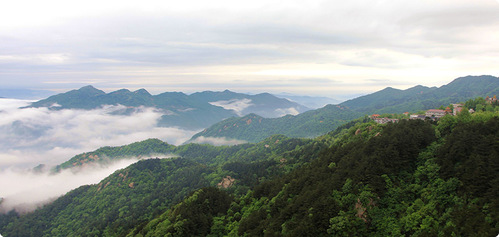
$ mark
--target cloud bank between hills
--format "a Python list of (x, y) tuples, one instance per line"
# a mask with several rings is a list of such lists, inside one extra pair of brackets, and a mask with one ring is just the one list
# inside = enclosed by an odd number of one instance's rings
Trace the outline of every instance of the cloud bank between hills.
[(91, 151), (104, 146), (117, 146), (152, 138), (158, 138), (171, 144), (178, 145), (184, 142), (197, 132), (174, 127), (157, 127), (157, 122), (163, 114), (153, 108), (140, 108), (131, 114), (127, 115), (117, 115), (113, 113), (123, 109), (123, 106), (108, 106), (93, 110), (50, 110), (46, 108), (31, 108), (19, 109), (19, 107), (27, 105), (29, 101), (6, 99), (0, 99), (0, 171), (9, 167), (26, 168), (31, 168), (39, 164), (55, 165), (63, 162), (80, 153)]

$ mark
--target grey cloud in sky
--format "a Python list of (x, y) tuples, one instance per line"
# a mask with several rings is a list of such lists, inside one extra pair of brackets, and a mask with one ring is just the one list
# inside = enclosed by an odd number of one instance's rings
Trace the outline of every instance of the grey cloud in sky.
[[(190, 81), (208, 85), (207, 89), (213, 89), (220, 84), (230, 84), (237, 77), (242, 80), (263, 83), (272, 88), (272, 81), (281, 78), (294, 79), (293, 70), (311, 71), (307, 78), (319, 77), (316, 67), (320, 64), (330, 68), (328, 78), (345, 82), (375, 77), (397, 80), (405, 73), (410, 75), (412, 80), (419, 78), (428, 82), (450, 80), (462, 75), (494, 73), (491, 65), (498, 61), (499, 47), (495, 43), (499, 38), (499, 2), (486, 0), (472, 1), (368, 1), (358, 0), (354, 1), (313, 1), (305, 3), (296, 1), (277, 2), (269, 1), (246, 3), (243, 8), (231, 3), (216, 1), (209, 4), (193, 1), (188, 3), (149, 2), (136, 6), (130, 3), (119, 4), (115, 9), (96, 6), (96, 14), (89, 14), (66, 5), (72, 16), (62, 10), (50, 13), (61, 16), (61, 20), (51, 23), (25, 25), (0, 31), (0, 87), (25, 87), (29, 85), (39, 88), (50, 88), (69, 87), (82, 81), (88, 81), (97, 86), (112, 84), (123, 88), (127, 83), (164, 85), (162, 81), (170, 82), (180, 77), (171, 78), (163, 69), (174, 69), (187, 73), (193, 72), (200, 77), (192, 76)], [(257, 72), (286, 66), (288, 70), (280, 75), (262, 76)], [(165, 79), (151, 83), (150, 77)], [(93, 2), (80, 7), (91, 9)], [(202, 86), (191, 83), (194, 91)], [(310, 80), (304, 83), (312, 84), (317, 82)], [(232, 71), (225, 75), (223, 70)]]

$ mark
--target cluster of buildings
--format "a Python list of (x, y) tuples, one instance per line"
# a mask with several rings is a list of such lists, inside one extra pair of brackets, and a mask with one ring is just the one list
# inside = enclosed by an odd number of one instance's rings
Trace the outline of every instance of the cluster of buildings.
[[(414, 114), (410, 115), (410, 119), (422, 119), (420, 120), (430, 119), (437, 120), (442, 117), (448, 114), (455, 116), (459, 113), (464, 109), (463, 104), (452, 104), (452, 109), (448, 106), (445, 110), (437, 109), (428, 109), (424, 115)], [(383, 117), (383, 118), (378, 114), (374, 114), (369, 117), (372, 119), (377, 123), (381, 124), (385, 124), (391, 122), (397, 122), (400, 120), (398, 119), (394, 119)], [(407, 112), (403, 114), (409, 115), (409, 113)], [(473, 113), (472, 109), (468, 112)]]
[[(438, 109), (428, 109), (424, 115), (414, 114), (410, 115), (410, 120), (411, 119), (422, 119), (420, 120), (430, 119), (437, 120), (442, 117), (448, 114), (455, 116), (461, 112), (464, 108), (464, 104), (452, 104), (452, 106), (448, 107), (444, 110)], [(374, 114), (369, 117), (377, 123), (381, 124), (385, 124), (391, 122), (398, 122), (400, 119), (393, 119), (385, 117), (381, 118), (379, 114)], [(484, 101), (489, 104), (498, 104), (499, 102), (496, 95), (492, 97), (487, 96)], [(472, 109), (468, 112), (473, 113), (476, 112)], [(407, 111), (404, 115), (409, 115)]]
[(485, 99), (486, 103), (493, 104), (493, 103), (497, 103), (498, 101), (496, 95), (495, 95), (492, 97), (487, 96)]
[[(425, 118), (423, 118), (424, 120), (427, 116), (429, 118), (436, 119), (440, 118), (448, 114), (455, 116), (462, 111), (463, 107), (463, 104), (452, 104), (453, 109), (449, 108), (451, 107), (446, 107), (446, 110), (434, 109), (427, 110), (425, 114)], [(411, 119), (412, 117), (414, 115), (411, 115)], [(420, 119), (418, 118), (420, 117), (416, 118), (414, 119)]]
[(379, 114), (374, 114), (370, 116), (376, 123), (381, 124), (385, 124), (391, 122), (397, 122), (400, 120), (398, 119), (394, 119), (383, 117), (382, 119)]

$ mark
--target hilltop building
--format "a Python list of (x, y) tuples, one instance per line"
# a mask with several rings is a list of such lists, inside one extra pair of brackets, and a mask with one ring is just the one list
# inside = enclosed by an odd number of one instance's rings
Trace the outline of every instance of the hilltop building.
[(497, 103), (498, 101), (496, 95), (495, 95), (492, 97), (487, 96), (485, 99), (486, 103), (493, 104), (493, 103)]
[(410, 115), (410, 119), (416, 119), (425, 120), (426, 118), (426, 116), (424, 115), (412, 114), (414, 115)]
[(448, 113), (444, 110), (434, 109), (429, 109), (431, 110), (427, 110), (426, 115), (425, 113), (426, 117), (435, 118), (440, 118), (446, 115)]
[(369, 117), (374, 121), (379, 124), (385, 124), (391, 122), (397, 122), (400, 120), (396, 119), (391, 119), (386, 117), (382, 118), (381, 118), (379, 114), (374, 114)]
[(381, 124), (385, 124), (391, 122), (395, 123), (399, 121), (399, 119), (392, 119), (384, 117), (385, 118), (375, 118), (373, 119), (376, 123)]
[(455, 116), (463, 110), (463, 104), (453, 104), (453, 115)]

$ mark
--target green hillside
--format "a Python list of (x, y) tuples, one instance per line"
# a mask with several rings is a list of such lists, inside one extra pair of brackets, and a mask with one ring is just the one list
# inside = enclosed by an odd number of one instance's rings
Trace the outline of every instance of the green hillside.
[[(137, 226), (128, 236), (191, 236), (195, 235), (210, 236), (496, 236), (499, 232), (499, 200), (497, 196), (499, 189), (496, 184), (499, 180), (496, 175), (499, 171), (499, 114), (488, 113), (473, 116), (465, 115), (437, 124), (433, 124), (419, 120), (403, 120), (398, 123), (381, 126), (370, 123), (353, 123), (343, 129), (334, 133), (338, 139), (332, 146), (324, 149), (308, 164), (285, 175), (259, 184), (245, 195), (235, 196), (233, 200), (216, 192), (209, 197), (201, 190), (145, 225)], [(208, 203), (217, 203), (217, 211), (210, 210)], [(206, 220), (198, 225), (196, 220)], [(328, 139), (331, 134), (322, 138)]]
[(200, 136), (209, 137), (224, 137), (254, 142), (258, 142), (265, 138), (275, 134), (282, 134), (291, 137), (303, 137), (310, 138), (318, 136), (332, 130), (346, 122), (361, 116), (361, 114), (344, 108), (339, 106), (332, 105), (328, 105), (320, 109), (308, 111), (295, 116), (289, 115), (278, 118), (264, 118), (254, 114), (247, 115), (243, 117), (236, 117), (230, 118), (216, 124), (193, 136), (190, 141), (193, 141)]
[(463, 102), (472, 98), (479, 96), (483, 97), (487, 96), (491, 96), (499, 94), (499, 78), (492, 76), (487, 76), (469, 76), (457, 78), (450, 83), (437, 88), (437, 87), (430, 88), (422, 86), (418, 86), (404, 90), (395, 89), (390, 87), (380, 91), (344, 102), (339, 104), (353, 110), (369, 114), (376, 113), (392, 113), (415, 112), (421, 110), (425, 110), (453, 103)]
[[(123, 236), (134, 228), (159, 215), (173, 205), (179, 202), (194, 190), (204, 187), (215, 187), (228, 176), (235, 179), (234, 186), (228, 189), (234, 195), (242, 195), (259, 183), (285, 173), (304, 164), (311, 157), (303, 157), (301, 150), (309, 146), (311, 153), (325, 147), (312, 140), (287, 138), (283, 136), (272, 136), (261, 143), (216, 147), (208, 145), (191, 144), (168, 149), (182, 158), (158, 159), (141, 160), (124, 169), (119, 170), (96, 185), (87, 185), (74, 190), (35, 212), (20, 216), (12, 212), (5, 215), (0, 215), (0, 233), (4, 236), (101, 236), (105, 235), (116, 236)], [(148, 144), (156, 144), (164, 148), (166, 144), (159, 144), (155, 139), (129, 145), (131, 147)], [(127, 146), (101, 149), (95, 152), (101, 154), (110, 151), (125, 150)], [(136, 153), (131, 150), (129, 154)], [(287, 166), (283, 167), (284, 162)]]
[(79, 167), (87, 164), (96, 163), (103, 164), (110, 163), (115, 160), (124, 159), (135, 157), (139, 159), (143, 157), (154, 156), (162, 156), (171, 154), (175, 147), (158, 139), (149, 139), (147, 140), (133, 143), (128, 145), (116, 147), (109, 147), (109, 146), (100, 148), (95, 151), (81, 154), (75, 156), (69, 160), (55, 167), (55, 171), (75, 167)]

